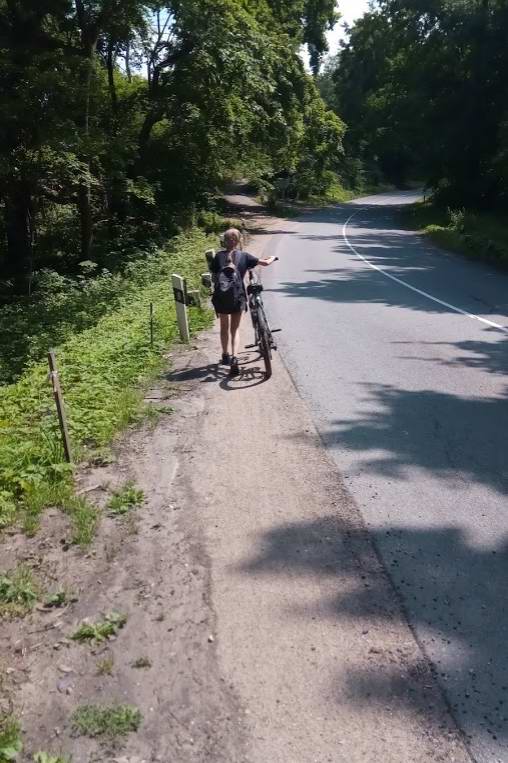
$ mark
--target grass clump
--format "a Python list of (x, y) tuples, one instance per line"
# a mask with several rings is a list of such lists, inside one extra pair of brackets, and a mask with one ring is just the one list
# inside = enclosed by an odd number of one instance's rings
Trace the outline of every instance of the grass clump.
[(109, 514), (114, 515), (122, 515), (127, 513), (132, 509), (142, 504), (144, 500), (144, 494), (142, 490), (136, 489), (135, 484), (131, 481), (129, 481), (119, 490), (115, 492), (109, 501), (106, 507)]
[(39, 752), (34, 755), (33, 762), (36, 763), (72, 763), (72, 758), (64, 757), (60, 755), (55, 756), (46, 752)]
[(71, 541), (75, 544), (84, 547), (89, 545), (93, 539), (100, 520), (100, 511), (98, 507), (88, 501), (84, 497), (74, 496), (70, 496), (63, 506), (63, 510), (69, 517), (71, 521), (72, 529)]
[(33, 607), (38, 598), (39, 590), (39, 586), (35, 580), (31, 569), (25, 565), (20, 565), (14, 569), (0, 575), (0, 615), (22, 616), (28, 613)]
[(138, 730), (142, 720), (142, 715), (137, 708), (127, 705), (100, 706), (96, 705), (86, 705), (78, 707), (71, 717), (72, 732), (77, 736), (86, 736), (90, 737), (105, 736), (113, 739)]
[(82, 642), (87, 641), (103, 642), (112, 636), (115, 636), (121, 628), (123, 628), (127, 621), (127, 616), (116, 612), (106, 615), (104, 620), (96, 623), (83, 622), (75, 633), (70, 637), (74, 640)]
[(7, 763), (11, 761), (15, 761), (22, 750), (21, 729), (19, 722), (11, 715), (0, 715), (0, 763)]

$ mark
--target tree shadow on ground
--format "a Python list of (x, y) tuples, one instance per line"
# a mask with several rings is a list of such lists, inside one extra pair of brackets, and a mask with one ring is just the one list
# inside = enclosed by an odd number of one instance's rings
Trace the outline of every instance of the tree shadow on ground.
[[(506, 746), (508, 741), (508, 653), (504, 646), (508, 631), (508, 608), (505, 603), (508, 574), (508, 544), (504, 540), (495, 548), (478, 548), (471, 545), (463, 532), (457, 527), (418, 529), (405, 526), (393, 526), (367, 534), (361, 526), (337, 516), (326, 516), (319, 519), (281, 525), (260, 536), (258, 548), (242, 568), (244, 574), (322, 578), (326, 599), (305, 607), (295, 606), (291, 611), (295, 617), (326, 617), (388, 624), (397, 614), (393, 607), (385, 606), (387, 579), (380, 571), (372, 570), (372, 546), (383, 549), (390, 575), (396, 584), (427, 649), (435, 661), (436, 675), (460, 723), (475, 734), (486, 735), (494, 743)], [(396, 704), (407, 709), (409, 718), (413, 710), (432, 716), (434, 710), (418, 676), (429, 675), (426, 660), (409, 662), (401, 671), (401, 660), (375, 649), (369, 656), (368, 667), (349, 672), (348, 689), (352, 701)], [(327, 598), (334, 578), (340, 579), (343, 593)]]
[[(373, 265), (391, 276), (454, 306), (474, 314), (508, 314), (508, 278), (481, 262), (470, 261), (458, 255), (443, 252), (414, 232), (397, 229), (394, 225), (394, 212), (378, 207), (373, 215), (370, 209), (362, 209), (349, 228), (350, 240), (355, 250)], [(454, 313), (452, 306), (434, 301), (395, 282), (363, 261), (348, 245), (343, 237), (341, 226), (337, 226), (337, 233), (306, 233), (305, 229), (295, 236), (295, 246), (298, 241), (308, 243), (309, 280), (283, 282), (279, 287), (271, 290), (291, 298), (309, 298), (344, 303), (375, 303), (433, 313)], [(319, 255), (323, 246), (328, 252), (334, 241), (333, 251), (349, 264), (336, 268), (312, 269), (313, 255)], [(328, 214), (306, 216), (304, 223), (338, 223)], [(474, 295), (471, 288), (471, 283), (475, 284)]]
[[(432, 389), (402, 390), (394, 386), (371, 383), (364, 385), (365, 393), (360, 411), (347, 419), (336, 419), (321, 430), (322, 439), (327, 447), (361, 452), (359, 467), (388, 478), (405, 478), (408, 469), (417, 467), (453, 484), (458, 479), (475, 484), (482, 484), (503, 495), (508, 495), (508, 459), (506, 443), (506, 432), (508, 424), (508, 387), (500, 387), (498, 395), (467, 397)], [(454, 343), (417, 343), (429, 347), (446, 348), (448, 354), (444, 358), (409, 356), (408, 361), (438, 362), (448, 366), (471, 368), (504, 377), (508, 370), (508, 337), (495, 330), (485, 330), (486, 341), (461, 341)], [(405, 342), (400, 346), (414, 348), (414, 343)], [(450, 348), (458, 354), (450, 358)]]

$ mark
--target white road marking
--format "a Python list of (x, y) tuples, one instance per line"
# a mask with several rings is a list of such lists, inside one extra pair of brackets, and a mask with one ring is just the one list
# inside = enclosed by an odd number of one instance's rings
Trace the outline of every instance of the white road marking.
[(350, 222), (359, 212), (359, 210), (350, 216), (343, 225), (342, 233), (345, 241), (350, 250), (369, 266), (391, 280), (424, 297), (453, 311), (469, 318), (475, 320), (502, 331), (508, 334), (508, 327), (499, 324), (450, 304), (424, 291), (417, 288), (393, 275), (367, 260), (350, 242), (347, 235), (347, 227)]

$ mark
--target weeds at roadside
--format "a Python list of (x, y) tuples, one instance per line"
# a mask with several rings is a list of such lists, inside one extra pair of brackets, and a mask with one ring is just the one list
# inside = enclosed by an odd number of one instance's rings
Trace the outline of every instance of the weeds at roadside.
[(65, 590), (61, 590), (48, 595), (45, 599), (43, 603), (44, 608), (48, 609), (59, 608), (64, 606), (68, 604), (76, 602), (79, 598), (71, 592)]
[(113, 612), (106, 616), (104, 620), (96, 623), (90, 623), (84, 620), (77, 631), (71, 636), (72, 640), (83, 642), (87, 641), (102, 642), (108, 639), (112, 636), (116, 636), (119, 630), (124, 627), (127, 621), (127, 616), (116, 612)]
[(62, 482), (38, 484), (31, 487), (25, 492), (21, 509), (21, 518), (23, 530), (29, 537), (34, 536), (39, 528), (41, 515), (44, 509), (52, 506), (60, 508), (64, 503), (72, 495), (70, 484), (66, 481)]
[(115, 492), (105, 508), (109, 514), (114, 516), (126, 514), (134, 508), (142, 504), (144, 500), (144, 494), (142, 490), (136, 489), (135, 484), (130, 480), (119, 490)]
[(71, 496), (65, 503), (63, 507), (64, 512), (69, 516), (72, 524), (72, 534), (71, 538), (73, 543), (82, 547), (87, 546), (92, 542), (100, 519), (100, 511), (98, 507), (92, 504), (83, 497), (77, 496)]
[(33, 762), (36, 763), (72, 763), (72, 758), (60, 756), (60, 755), (56, 756), (49, 754), (45, 752), (39, 752), (34, 755)]
[(34, 606), (39, 594), (39, 586), (35, 580), (31, 569), (26, 565), (19, 565), (18, 567), (0, 575), (0, 616), (22, 616), (28, 613)]
[(73, 735), (80, 736), (95, 737), (104, 735), (112, 739), (138, 730), (142, 720), (142, 715), (137, 708), (127, 705), (100, 706), (96, 705), (85, 705), (77, 708), (71, 717), (71, 724)]
[(146, 668), (148, 668), (152, 667), (152, 663), (149, 658), (145, 657), (141, 657), (132, 662), (131, 664), (133, 668), (141, 669)]
[(0, 715), (0, 763), (7, 763), (15, 760), (22, 749), (21, 732), (21, 728), (19, 722), (11, 715)]
[(97, 666), (97, 675), (101, 676), (104, 675), (112, 675), (113, 671), (114, 663), (114, 659), (111, 657), (106, 657), (98, 661)]

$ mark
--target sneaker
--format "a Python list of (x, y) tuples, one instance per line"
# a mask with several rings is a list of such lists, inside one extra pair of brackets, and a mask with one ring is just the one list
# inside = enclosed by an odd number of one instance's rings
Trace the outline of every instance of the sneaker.
[(223, 353), (222, 355), (221, 364), (224, 365), (230, 365), (231, 363), (231, 356), (228, 354), (230, 353)]
[(230, 376), (238, 376), (240, 372), (238, 363), (238, 359), (236, 357), (232, 357), (231, 360)]

